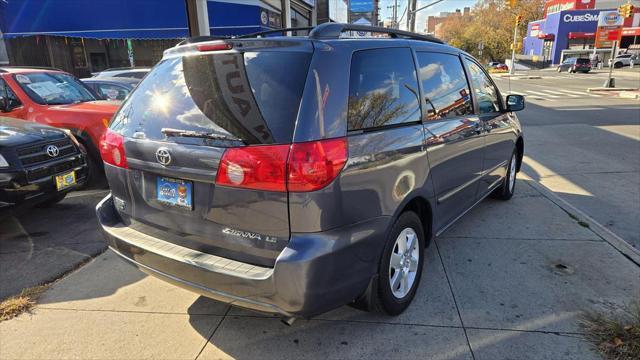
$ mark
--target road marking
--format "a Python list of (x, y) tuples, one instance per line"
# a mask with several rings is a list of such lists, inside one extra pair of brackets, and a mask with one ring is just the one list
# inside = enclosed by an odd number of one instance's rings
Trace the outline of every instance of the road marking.
[(539, 91), (535, 91), (525, 90), (525, 92), (529, 93), (535, 96), (542, 97), (546, 97), (555, 99), (556, 98), (560, 98), (560, 96), (544, 93), (540, 93)]
[(563, 111), (588, 111), (601, 110), (605, 110), (605, 108), (599, 107), (581, 107), (579, 108), (557, 108), (554, 110)]

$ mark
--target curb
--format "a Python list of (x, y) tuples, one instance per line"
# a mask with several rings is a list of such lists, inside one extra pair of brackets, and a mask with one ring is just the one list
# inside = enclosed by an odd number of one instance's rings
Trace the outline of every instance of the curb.
[(618, 91), (637, 91), (640, 89), (636, 88), (614, 88), (597, 87), (595, 88), (588, 88), (587, 91), (592, 92), (601, 91), (605, 92)]
[(582, 211), (578, 209), (536, 181), (532, 180), (527, 183), (531, 185), (545, 197), (562, 209), (564, 211), (571, 215), (577, 216), (580, 220), (585, 222), (589, 225), (589, 229), (637, 265), (640, 266), (640, 250), (635, 248), (623, 239)]

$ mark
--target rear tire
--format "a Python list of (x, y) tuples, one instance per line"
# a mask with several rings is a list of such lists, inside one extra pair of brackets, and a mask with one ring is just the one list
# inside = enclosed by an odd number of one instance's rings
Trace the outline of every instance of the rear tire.
[(516, 182), (517, 172), (517, 152), (514, 150), (507, 168), (507, 173), (501, 186), (493, 191), (492, 197), (501, 200), (509, 200), (514, 195)]
[(561, 73), (562, 71), (561, 67), (558, 67), (557, 70), (558, 73)]
[(614, 68), (622, 68), (623, 66), (624, 65), (620, 62), (616, 62), (615, 64), (614, 62)]
[(378, 311), (391, 315), (397, 315), (401, 313), (408, 307), (415, 296), (420, 281), (424, 260), (425, 239), (423, 226), (417, 214), (410, 210), (401, 214), (394, 224), (388, 236), (379, 266), (378, 277), (378, 292), (376, 300), (376, 307)]

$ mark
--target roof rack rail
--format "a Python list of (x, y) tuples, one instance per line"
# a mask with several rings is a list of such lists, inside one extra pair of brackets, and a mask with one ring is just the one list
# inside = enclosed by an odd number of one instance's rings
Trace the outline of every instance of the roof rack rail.
[(281, 33), (293, 31), (305, 31), (314, 29), (317, 27), (294, 27), (290, 28), (285, 28), (272, 30), (264, 31), (242, 35), (234, 37), (235, 38), (247, 38), (258, 37), (264, 35), (275, 33)]
[(176, 46), (185, 45), (187, 44), (203, 42), (208, 41), (221, 40), (233, 38), (231, 36), (215, 35), (202, 35), (204, 36), (200, 36), (190, 37), (185, 39), (176, 44)]
[(338, 39), (343, 32), (348, 31), (358, 31), (389, 34), (388, 35), (393, 38), (403, 38), (417, 40), (428, 41), (443, 44), (445, 43), (441, 40), (429, 35), (424, 35), (406, 31), (394, 29), (370, 26), (354, 24), (332, 23), (324, 23), (314, 28), (309, 35), (309, 38), (321, 40), (332, 39)]
[(57, 68), (53, 67), (41, 66), (18, 65), (17, 65), (0, 65), (0, 72), (8, 72), (4, 69), (8, 68), (11, 69), (30, 69), (49, 70), (60, 71), (64, 71), (64, 70)]

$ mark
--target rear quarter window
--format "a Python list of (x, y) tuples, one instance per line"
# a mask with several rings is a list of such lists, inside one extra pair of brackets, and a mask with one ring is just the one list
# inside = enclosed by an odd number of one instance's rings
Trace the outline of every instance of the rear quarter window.
[(407, 48), (387, 48), (385, 49), (362, 50), (355, 52), (352, 58), (349, 88), (348, 123), (348, 130), (359, 130), (420, 121), (419, 95), (415, 67), (411, 50)]

